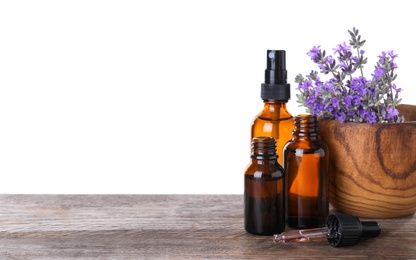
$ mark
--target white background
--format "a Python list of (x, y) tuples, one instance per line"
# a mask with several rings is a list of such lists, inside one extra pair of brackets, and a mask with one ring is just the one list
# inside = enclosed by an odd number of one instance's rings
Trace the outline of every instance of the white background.
[(367, 43), (364, 47), (369, 60), (365, 73), (369, 78), (380, 51), (394, 50), (398, 55), (397, 85), (403, 89), (403, 103), (415, 103), (415, 43), (414, 28), (416, 17), (409, 1), (212, 1), (157, 0), (141, 1), (75, 1), (0, 1), (0, 193), (191, 193), (243, 194), (243, 170), (249, 162), (250, 123), (263, 106), (260, 96), (260, 85), (263, 81), (267, 49), (284, 49), (287, 53), (288, 80), (292, 89), (292, 97), (287, 108), (294, 115), (305, 111), (296, 104), (294, 78), (299, 73), (305, 74), (316, 67), (305, 53), (315, 45), (320, 45), (331, 54), (336, 44), (350, 40), (347, 30), (357, 26)]

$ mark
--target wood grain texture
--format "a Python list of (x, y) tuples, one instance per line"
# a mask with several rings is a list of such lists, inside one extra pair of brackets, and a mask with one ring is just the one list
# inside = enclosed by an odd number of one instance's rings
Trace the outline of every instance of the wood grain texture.
[(416, 217), (412, 216), (394, 219), (374, 219), (382, 225), (382, 234), (377, 238), (364, 241), (355, 246), (346, 248), (333, 248), (326, 243), (274, 244), (270, 236), (257, 236), (245, 233), (243, 226), (243, 195), (0, 195), (0, 259), (179, 259), (275, 259), (362, 259), (370, 257), (377, 259), (416, 259)]
[[(330, 198), (331, 202), (337, 210), (362, 217), (376, 217), (381, 218), (402, 217), (416, 212), (416, 121), (408, 121), (404, 123), (386, 124), (376, 124), (345, 122), (341, 123), (335, 120), (319, 120), (319, 127), (322, 140), (328, 145), (330, 161)], [(416, 119), (416, 106), (408, 105), (399, 106), (400, 114), (409, 120)]]

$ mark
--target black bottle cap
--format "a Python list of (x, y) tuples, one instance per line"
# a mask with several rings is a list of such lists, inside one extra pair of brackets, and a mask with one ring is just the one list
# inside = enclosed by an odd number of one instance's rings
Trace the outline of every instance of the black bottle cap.
[(326, 222), (327, 230), (328, 228), (327, 238), (331, 246), (337, 247), (354, 245), (360, 242), (361, 238), (368, 238), (377, 237), (381, 232), (380, 225), (376, 222), (362, 222), (356, 217), (348, 214), (334, 213), (330, 213), (327, 218)]
[(264, 100), (272, 100), (283, 101), (287, 102), (290, 98), (290, 84), (287, 84), (286, 56), (285, 50), (267, 50), (267, 67), (265, 71), (265, 82), (261, 86), (261, 98)]

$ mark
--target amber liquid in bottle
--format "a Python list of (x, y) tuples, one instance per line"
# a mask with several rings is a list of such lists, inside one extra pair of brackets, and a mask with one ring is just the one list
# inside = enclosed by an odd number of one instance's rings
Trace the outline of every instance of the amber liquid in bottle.
[(278, 101), (274, 100), (264, 100), (264, 107), (263, 111), (258, 114), (253, 121), (251, 129), (251, 138), (259, 136), (267, 136), (272, 137), (277, 141), (276, 147), (276, 151), (279, 156), (278, 161), (279, 165), (283, 165), (282, 159), (284, 145), (290, 140), (292, 136), (293, 124), (293, 118), (291, 114), (287, 111), (285, 102)]
[(300, 115), (295, 117), (295, 127), (292, 140), (285, 145), (284, 152), (285, 184), (286, 206), (286, 220), (289, 227), (296, 228), (311, 228), (324, 226), (329, 210), (329, 198), (328, 153), (326, 145), (318, 139), (318, 125), (316, 117), (309, 115)]
[(258, 137), (253, 139), (252, 146), (252, 161), (245, 171), (244, 178), (244, 220), (245, 230), (250, 233), (260, 235), (271, 235), (283, 232), (285, 226), (284, 203), (284, 189), (283, 168), (277, 162), (277, 156), (275, 150), (275, 142), (274, 138), (268, 137)]

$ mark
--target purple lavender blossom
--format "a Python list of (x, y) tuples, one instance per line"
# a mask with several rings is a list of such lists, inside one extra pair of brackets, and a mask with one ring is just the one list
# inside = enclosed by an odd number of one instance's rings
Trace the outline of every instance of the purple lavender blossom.
[[(399, 116), (396, 107), (400, 102), (398, 95), (401, 91), (393, 82), (397, 76), (394, 72), (398, 67), (394, 60), (399, 56), (392, 51), (383, 52), (378, 56), (379, 60), (370, 80), (363, 76), (363, 68), (368, 59), (363, 56), (365, 52), (361, 48), (366, 41), (362, 40), (357, 30), (353, 27), (353, 32), (349, 31), (352, 38), (348, 45), (344, 42), (338, 45), (333, 49), (336, 57), (329, 56), (325, 56), (325, 51), (319, 46), (314, 46), (307, 54), (311, 59), (319, 68), (321, 73), (332, 76), (327, 80), (321, 80), (317, 71), (313, 71), (304, 77), (301, 74), (296, 77), (295, 82), (298, 83), (297, 90), (301, 91), (298, 97), (298, 102), (307, 107), (308, 111), (317, 116), (338, 120), (342, 122), (346, 121), (376, 123), (395, 122), (403, 122), (404, 118)], [(356, 56), (352, 55), (352, 48), (357, 49)], [(352, 75), (359, 69), (361, 75), (357, 76)]]
[(351, 48), (351, 46), (347, 45), (344, 41), (342, 44), (338, 44), (333, 50), (334, 50), (334, 54), (345, 54), (349, 52), (350, 52)]
[(389, 53), (388, 54), (391, 58), (393, 60), (398, 57), (398, 55), (393, 53), (395, 52), (392, 50), (387, 52)]
[(355, 93), (362, 94), (364, 93), (364, 90), (367, 83), (367, 81), (365, 77), (359, 76), (361, 77), (353, 78), (350, 81), (350, 87)]
[(372, 75), (374, 80), (378, 80), (379, 79), (384, 75), (385, 71), (383, 68), (379, 67), (373, 72), (375, 73), (370, 75)]
[(353, 98), (350, 96), (345, 96), (344, 99), (343, 98), (346, 108), (347, 108), (351, 106)]
[(399, 99), (398, 94), (399, 96), (399, 94), (402, 90), (402, 89), (397, 87), (396, 84), (392, 84), (391, 86), (394, 91), (396, 92), (395, 95), (395, 99)]
[(386, 113), (386, 118), (389, 119), (393, 119), (393, 118), (398, 116), (399, 114), (398, 110), (397, 109), (390, 106), (387, 110)]
[(378, 56), (379, 60), (381, 64), (385, 63), (386, 55), (387, 57), (387, 52), (383, 51), (381, 54), (381, 55)]
[(372, 111), (368, 113), (367, 114), (366, 118), (365, 118), (367, 122), (372, 123), (377, 123), (377, 116), (375, 112), (373, 111)]
[(321, 46), (314, 46), (307, 54), (311, 59), (315, 61), (315, 62), (319, 60), (319, 53), (321, 52), (320, 47)]
[(351, 119), (355, 117), (356, 115), (356, 111), (352, 110), (349, 110), (347, 113), (347, 118)]
[(347, 116), (344, 112), (340, 111), (336, 114), (335, 119), (336, 119), (340, 121), (341, 122), (345, 122), (347, 120)]
[(309, 89), (312, 85), (312, 81), (311, 80), (307, 80), (309, 81), (305, 81), (304, 83), (298, 85), (297, 88), (299, 90), (304, 91), (308, 91)]
[(335, 87), (332, 81), (327, 81), (329, 82), (327, 82), (322, 83), (321, 81), (322, 86), (322, 90), (329, 92), (331, 92), (335, 91)]
[(352, 98), (352, 103), (354, 107), (358, 107), (361, 103), (361, 95), (359, 94), (355, 95), (353, 95)]
[(340, 102), (338, 98), (334, 97), (335, 98), (331, 98), (330, 102), (333, 107), (339, 107)]

